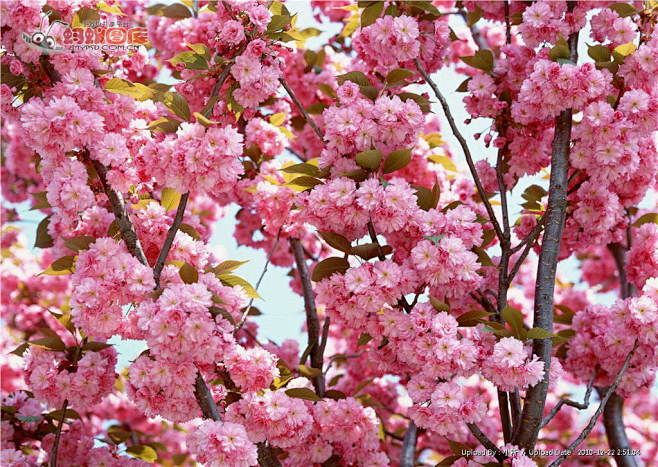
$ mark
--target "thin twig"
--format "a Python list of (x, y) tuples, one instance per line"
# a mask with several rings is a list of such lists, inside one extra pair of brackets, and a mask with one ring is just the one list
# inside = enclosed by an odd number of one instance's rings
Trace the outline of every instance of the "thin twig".
[(303, 106), (294, 93), (290, 88), (283, 77), (279, 79), (279, 80), (282, 85), (299, 111), (307, 122), (312, 128), (321, 141), (325, 140), (324, 139), (323, 134), (317, 125), (311, 118)]
[[(282, 227), (278, 231), (275, 240), (271, 249), (269, 253), (264, 267), (255, 285), (255, 289), (257, 292), (267, 271), (273, 255), (275, 251), (279, 241)], [(235, 331), (239, 331), (243, 326), (247, 319), (248, 315), (251, 310), (255, 298), (253, 296), (249, 302), (240, 320), (236, 326)]]
[(465, 139), (456, 124), (447, 102), (445, 98), (435, 83), (431, 79), (418, 59), (415, 59), (415, 63), (418, 70), (433, 91), (440, 103), (453, 134), (458, 141), (464, 153), (468, 165), (479, 195), (485, 207), (499, 239), (503, 239), (503, 233), (494, 212), (491, 204), (482, 185), (474, 163), (471, 152)]
[(609, 398), (613, 395), (620, 383), (623, 376), (626, 371), (635, 352), (639, 344), (639, 340), (636, 339), (633, 347), (627, 356), (622, 366), (613, 383), (608, 389), (600, 403), (596, 411), (585, 428), (577, 438), (563, 451), (561, 455), (552, 462), (548, 467), (556, 467), (560, 465), (589, 434), (592, 430), (601, 414), (604, 410)]
[(495, 457), (499, 462), (503, 462), (507, 457), (479, 428), (476, 424), (472, 423), (468, 423), (467, 426), (472, 434), (476, 437), (485, 448), (493, 452)]
[(66, 415), (68, 405), (68, 401), (69, 400), (65, 399), (62, 406), (62, 412), (56, 432), (53, 446), (52, 447), (50, 455), (50, 467), (57, 467), (58, 446), (60, 442), (62, 429)]
[(400, 463), (400, 467), (413, 467), (415, 464), (415, 456), (417, 436), (417, 428), (414, 422), (410, 421), (403, 440), (403, 444), (401, 454)]
[(548, 424), (555, 416), (559, 411), (563, 405), (567, 405), (581, 410), (587, 409), (589, 406), (589, 401), (590, 397), (593, 387), (594, 381), (596, 377), (596, 372), (594, 372), (587, 386), (586, 392), (585, 394), (583, 403), (576, 402), (570, 399), (560, 399), (557, 403), (549, 413), (542, 421), (540, 428), (542, 428)]
[[(310, 350), (310, 355), (311, 367), (320, 370), (322, 373), (323, 357), (320, 342), (320, 327), (315, 304), (315, 298), (310, 277), (306, 263), (302, 244), (300, 240), (295, 238), (291, 238), (290, 243), (302, 285), (304, 298), (308, 339), (308, 347)], [(321, 372), (319, 376), (311, 378), (317, 394), (321, 397), (324, 393), (324, 378)]]
[(181, 196), (173, 222), (169, 229), (165, 240), (159, 254), (153, 269), (153, 274), (156, 286), (156, 290), (160, 288), (160, 277), (167, 257), (172, 247), (175, 237), (183, 219), (186, 206), (190, 195), (189, 191)]

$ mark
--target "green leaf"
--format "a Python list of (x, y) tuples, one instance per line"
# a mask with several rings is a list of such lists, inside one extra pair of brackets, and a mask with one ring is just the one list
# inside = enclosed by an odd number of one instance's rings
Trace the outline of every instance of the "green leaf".
[(438, 201), (438, 192), (434, 190), (430, 190), (423, 186), (414, 186), (416, 191), (417, 203), (419, 207), (425, 211), (436, 208)]
[[(332, 389), (325, 391), (324, 396), (331, 399), (336, 400), (346, 399), (347, 396), (341, 391), (340, 391)], [(341, 376), (343, 375), (339, 375), (337, 376)]]
[(187, 44), (187, 46), (199, 55), (203, 56), (206, 60), (210, 60), (210, 52), (206, 45), (202, 43), (199, 43), (195, 44)]
[(80, 414), (76, 411), (70, 408), (63, 412), (61, 409), (48, 413), (47, 416), (52, 419), (59, 420), (61, 419), (62, 415), (64, 415), (65, 419), (81, 419)]
[(431, 102), (426, 98), (418, 94), (407, 92), (397, 94), (399, 98), (404, 101), (409, 100), (413, 100), (418, 105), (423, 113), (427, 113), (431, 110), (430, 106)]
[(486, 251), (482, 248), (478, 246), (474, 246), (470, 249), (478, 256), (478, 262), (484, 267), (494, 267), (494, 264), (489, 256)]
[(467, 12), (467, 25), (469, 28), (479, 21), (482, 17), (484, 12), (483, 11), (479, 6), (475, 6), (477, 7), (472, 11)]
[(387, 174), (403, 168), (408, 165), (411, 160), (411, 149), (404, 149), (402, 150), (397, 150), (390, 153), (384, 163), (383, 169), (383, 173)]
[(472, 327), (485, 321), (485, 318), (493, 314), (482, 310), (471, 310), (459, 316), (457, 319), (459, 326), (464, 327)]
[(302, 364), (300, 364), (297, 368), (299, 373), (303, 376), (307, 377), (308, 378), (315, 378), (322, 375), (322, 371), (319, 369), (310, 367), (306, 365)]
[(42, 192), (32, 194), (33, 200), (33, 204), (30, 210), (46, 209), (51, 207), (51, 206), (47, 199), (47, 192)]
[(564, 305), (555, 305), (555, 309), (563, 312), (560, 314), (554, 312), (554, 322), (561, 324), (571, 325), (573, 318), (575, 314), (572, 309)]
[(358, 245), (351, 247), (350, 254), (352, 254), (361, 257), (362, 259), (369, 260), (373, 258), (378, 257), (380, 253), (384, 256), (391, 254), (393, 250), (390, 245), (385, 245), (381, 246), (377, 243), (368, 243), (366, 244)]
[(64, 242), (68, 248), (76, 252), (89, 249), (89, 246), (97, 240), (93, 237), (84, 235), (68, 239), (64, 239)]
[(521, 312), (517, 309), (510, 306), (506, 306), (502, 312), (502, 316), (505, 322), (509, 324), (512, 329), (514, 336), (521, 340), (525, 340), (526, 334), (523, 322), (523, 316)]
[(176, 92), (167, 92), (164, 97), (163, 104), (168, 108), (176, 115), (182, 119), (186, 121), (190, 119), (190, 111), (189, 106), (186, 100), (183, 96)]
[(65, 256), (56, 260), (44, 271), (39, 274), (52, 275), (64, 275), (73, 273), (73, 268), (75, 257), (73, 256)]
[(371, 4), (364, 9), (361, 15), (361, 27), (363, 28), (372, 25), (380, 17), (384, 7), (385, 2), (381, 1), (376, 1)]
[(625, 17), (633, 15), (640, 12), (631, 5), (627, 3), (617, 3), (607, 6), (617, 13), (621, 17)]
[(202, 114), (197, 112), (194, 112), (193, 114), (197, 122), (198, 123), (206, 127), (208, 127), (214, 124), (217, 124), (218, 122), (211, 120), (207, 118)]
[(25, 352), (29, 347), (29, 343), (25, 342), (27, 343), (23, 343), (9, 353), (22, 357)]
[(209, 66), (207, 59), (202, 55), (199, 54), (192, 51), (187, 51), (179, 53), (170, 59), (166, 60), (173, 65), (183, 63), (186, 69), (197, 70), (207, 70)]
[(30, 341), (29, 342), (30, 345), (50, 350), (59, 351), (66, 351), (66, 346), (62, 340), (58, 337), (54, 336), (50, 336)]
[(271, 33), (279, 31), (283, 29), (290, 24), (291, 20), (290, 16), (286, 14), (279, 15), (272, 15), (270, 22), (267, 27), (267, 32)]
[(588, 55), (597, 62), (608, 62), (611, 57), (611, 53), (609, 48), (603, 45), (594, 45), (588, 47)]
[(527, 201), (521, 205), (521, 206), (528, 210), (534, 210), (536, 211), (541, 210), (541, 206), (539, 202), (543, 197), (547, 195), (547, 191), (539, 185), (534, 185), (534, 184), (527, 187), (523, 193), (521, 197)]
[(369, 86), (371, 85), (368, 79), (364, 73), (359, 71), (352, 71), (347, 73), (340, 75), (336, 77), (338, 84), (342, 85), (346, 81), (351, 81), (361, 86)]
[(133, 445), (126, 448), (126, 453), (131, 456), (151, 463), (155, 462), (158, 456), (156, 451), (152, 447), (144, 445)]
[(377, 170), (381, 162), (383, 156), (380, 151), (376, 150), (368, 150), (357, 153), (355, 160), (358, 165), (365, 169), (373, 170)]
[(186, 262), (179, 268), (179, 274), (184, 283), (188, 284), (192, 284), (198, 282), (199, 274), (196, 268)]
[(128, 80), (117, 78), (112, 78), (107, 81), (104, 87), (105, 91), (129, 96), (139, 101), (143, 101), (155, 98), (155, 91), (152, 89), (140, 83), (132, 83)]
[(312, 274), (312, 280), (317, 282), (325, 278), (327, 278), (336, 273), (343, 274), (350, 268), (349, 263), (346, 259), (338, 257), (330, 257), (318, 263), (314, 268)]
[(456, 89), (456, 92), (467, 92), (468, 90), (468, 84), (472, 78), (473, 77), (468, 77), (470, 78), (466, 78)]
[(434, 309), (440, 312), (449, 312), (450, 310), (450, 306), (446, 303), (430, 295), (430, 302)]
[(461, 456), (462, 451), (468, 451), (473, 449), (472, 447), (462, 443), (453, 440), (447, 439), (450, 449), (453, 453), (454, 454), (458, 456)]
[(320, 180), (316, 178), (308, 176), (300, 176), (285, 184), (285, 185), (290, 187), (296, 191), (305, 191), (311, 189), (316, 186), (325, 183)]
[(468, 65), (473, 67), (484, 71), (488, 73), (492, 72), (494, 67), (494, 57), (492, 51), (484, 48), (483, 50), (479, 50), (476, 54), (472, 56), (460, 57), (461, 60)]
[(147, 125), (147, 130), (165, 133), (175, 133), (180, 125), (180, 121), (176, 119), (168, 117), (163, 117), (156, 120), (152, 121)]
[(564, 38), (560, 38), (557, 42), (555, 46), (549, 51), (549, 58), (555, 61), (557, 61), (561, 59), (568, 60), (570, 59), (570, 50), (568, 44)]
[(318, 177), (320, 174), (320, 169), (316, 166), (307, 162), (303, 162), (305, 163), (300, 163), (285, 167), (280, 170), (287, 173), (298, 174), (304, 174), (313, 177)]
[(357, 346), (361, 346), (365, 345), (373, 339), (373, 338), (370, 334), (366, 333), (362, 333), (359, 337), (357, 342)]
[(554, 334), (553, 334), (542, 328), (534, 327), (533, 328), (528, 331), (527, 330), (526, 338), (529, 339), (548, 339), (554, 337)]
[(167, 211), (173, 210), (177, 208), (179, 204), (181, 197), (181, 193), (172, 188), (166, 187), (162, 189), (160, 205)]
[(386, 79), (387, 87), (392, 87), (402, 83), (407, 79), (412, 77), (416, 74), (414, 72), (407, 69), (397, 68), (392, 70), (387, 74)]
[(212, 268), (212, 272), (217, 275), (226, 274), (235, 270), (241, 266), (249, 262), (249, 260), (242, 261), (232, 260), (226, 260), (216, 266)]
[(35, 247), (40, 248), (49, 248), (54, 245), (54, 241), (48, 232), (48, 228), (51, 216), (50, 215), (45, 218), (38, 224), (36, 232)]
[(36, 423), (40, 422), (43, 418), (42, 416), (38, 415), (15, 415), (15, 417), (19, 420), (23, 422), (32, 422)]
[(293, 388), (291, 389), (287, 389), (285, 392), (289, 397), (302, 399), (317, 402), (324, 400), (318, 396), (315, 392), (310, 389), (306, 388)]
[(260, 299), (262, 298), (255, 289), (249, 282), (242, 278), (238, 276), (226, 274), (217, 276), (224, 285), (233, 286), (239, 286), (243, 288), (249, 298)]
[(633, 227), (639, 227), (645, 224), (649, 223), (653, 223), (658, 224), (658, 213), (648, 213), (643, 215), (632, 224)]
[(112, 346), (112, 344), (99, 342), (91, 341), (92, 342), (88, 342), (83, 346), (83, 350), (88, 350), (97, 352)]
[(179, 230), (191, 236), (193, 239), (198, 241), (201, 240), (201, 236), (197, 230), (192, 226), (191, 225), (186, 223), (183, 223), (179, 226)]
[(109, 439), (116, 444), (120, 444), (125, 441), (131, 436), (131, 432), (125, 429), (119, 425), (114, 425), (109, 427), (107, 431)]
[(335, 233), (319, 231), (320, 237), (332, 247), (336, 249), (345, 253), (350, 253), (351, 249), (351, 242), (341, 235)]

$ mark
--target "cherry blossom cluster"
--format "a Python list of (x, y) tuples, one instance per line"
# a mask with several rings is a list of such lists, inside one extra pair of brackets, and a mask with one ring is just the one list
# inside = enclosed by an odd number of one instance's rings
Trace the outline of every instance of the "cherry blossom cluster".
[[(418, 22), (415, 18), (403, 15), (394, 18), (387, 15), (376, 20), (374, 24), (361, 29), (354, 39), (354, 47), (360, 58), (366, 62), (371, 69), (378, 71), (384, 75), (389, 71), (395, 68), (400, 64), (414, 59), (419, 56), (420, 43), (419, 38), (420, 34)], [(440, 29), (443, 33), (447, 33), (446, 29)], [(445, 42), (445, 38), (438, 43)]]
[(92, 351), (88, 352), (77, 361), (69, 361), (65, 353), (32, 347), (26, 357), (26, 382), (34, 393), (36, 398), (46, 403), (52, 407), (61, 407), (64, 400), (75, 401), (76, 407), (87, 408), (97, 403), (112, 391), (116, 375), (115, 370), (117, 354), (113, 347), (109, 347), (96, 352)]
[(645, 282), (641, 295), (623, 300), (619, 300), (609, 307), (601, 305), (592, 305), (576, 313), (573, 320), (573, 329), (578, 333), (570, 340), (565, 368), (584, 379), (588, 379), (595, 375), (595, 386), (609, 386), (615, 379), (626, 357), (638, 340), (638, 347), (617, 391), (624, 397), (640, 388), (649, 386), (653, 383), (658, 365), (658, 354), (655, 349), (658, 338), (658, 279), (652, 278)]
[(238, 103), (244, 107), (254, 107), (275, 93), (279, 87), (279, 79), (281, 75), (281, 62), (268, 49), (265, 42), (259, 39), (249, 43), (244, 53), (235, 59), (235, 63), (231, 69), (231, 74), (241, 86), (233, 92), (233, 96)]
[(215, 466), (228, 465), (238, 467), (248, 467), (257, 464), (257, 448), (249, 439), (243, 425), (229, 422), (204, 421), (193, 430), (187, 438), (187, 442), (191, 453), (195, 455), (197, 460), (208, 466)]
[(153, 289), (155, 285), (151, 269), (143, 265), (129, 253), (123, 244), (111, 238), (99, 238), (86, 250), (80, 252), (75, 263), (75, 271), (72, 277), (74, 291), (71, 302), (72, 315), (75, 323), (88, 335), (100, 339), (107, 339), (113, 335), (122, 332), (126, 325), (122, 307), (142, 298)]
[(358, 85), (350, 81), (346, 81), (338, 88), (338, 94), (341, 105), (327, 108), (322, 115), (325, 126), (325, 138), (327, 143), (320, 156), (320, 167), (332, 167), (332, 175), (359, 168), (353, 161), (341, 160), (341, 156), (354, 154), (374, 148), (386, 155), (395, 150), (413, 147), (416, 141), (419, 128), (423, 121), (423, 115), (418, 105), (412, 100), (403, 101), (397, 96), (380, 96), (373, 102), (360, 94)]
[(482, 369), (482, 374), (503, 390), (508, 392), (533, 386), (540, 381), (544, 373), (544, 365), (536, 355), (529, 355), (529, 349), (525, 347), (521, 341), (513, 337), (503, 338), (494, 345), (492, 353), (486, 357)]
[(532, 72), (522, 84), (518, 99), (512, 106), (512, 115), (517, 122), (526, 124), (548, 120), (558, 116), (561, 111), (567, 109), (581, 109), (588, 103), (605, 97), (612, 92), (610, 81), (610, 71), (603, 69), (598, 71), (592, 62), (581, 65), (565, 64), (561, 65), (555, 62), (547, 60), (538, 60), (535, 64)]
[(140, 162), (159, 183), (185, 193), (194, 185), (196, 191), (203, 193), (224, 193), (231, 190), (243, 172), (243, 168), (238, 158), (242, 155), (243, 137), (234, 127), (212, 127), (207, 129), (197, 123), (183, 122), (175, 133), (164, 136), (162, 140), (153, 140), (146, 144), (140, 154)]

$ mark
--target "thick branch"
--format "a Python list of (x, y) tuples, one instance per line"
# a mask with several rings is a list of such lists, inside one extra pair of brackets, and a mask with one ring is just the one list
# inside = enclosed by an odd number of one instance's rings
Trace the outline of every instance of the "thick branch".
[(54, 442), (51, 450), (50, 457), (50, 467), (57, 467), (58, 447), (60, 442), (62, 429), (66, 415), (68, 405), (68, 401), (69, 400), (65, 399), (62, 406), (62, 414), (60, 418), (59, 423), (57, 427)]
[(274, 454), (269, 446), (265, 442), (257, 443), (258, 458), (258, 462), (259, 466), (264, 467), (280, 467), (281, 465), (279, 460)]
[(479, 195), (482, 200), (499, 239), (503, 239), (503, 233), (494, 212), (491, 204), (482, 185), (473, 160), (472, 155), (465, 139), (456, 124), (447, 102), (445, 98), (436, 85), (431, 79), (418, 59), (415, 59), (415, 63), (418, 70), (433, 91), (440, 103), (453, 134), (458, 141), (464, 153), (468, 165)]
[(549, 467), (558, 467), (588, 435), (592, 430), (601, 414), (604, 410), (609, 399), (613, 395), (620, 383), (623, 376), (626, 371), (640, 341), (636, 340), (632, 349), (627, 356), (622, 366), (613, 383), (607, 390), (596, 411), (585, 428), (581, 433), (567, 448), (564, 452), (549, 465)]
[(177, 232), (182, 222), (184, 214), (190, 193), (188, 192), (182, 195), (172, 224), (169, 229), (165, 240), (159, 254), (153, 269), (153, 274), (156, 286), (156, 290), (160, 288), (160, 277), (167, 257), (170, 251)]
[[(611, 395), (603, 413), (603, 421), (609, 446), (613, 449), (615, 461), (619, 467), (637, 467), (638, 463), (636, 457), (629, 454), (625, 455), (620, 453), (626, 452), (630, 452), (631, 448), (625, 429), (623, 417), (623, 411), (624, 399), (616, 393)], [(626, 272), (626, 250), (630, 248), (631, 242), (629, 228), (627, 231), (627, 247), (617, 243), (608, 244), (608, 248), (614, 259), (618, 270), (620, 286), (620, 292), (621, 298), (625, 299), (631, 296), (633, 292), (631, 284), (628, 282)], [(600, 395), (604, 393), (606, 389), (596, 388)]]
[[(624, 452), (631, 452), (631, 446), (626, 434), (623, 417), (623, 412), (624, 398), (613, 392), (610, 397), (603, 412), (603, 421), (609, 446), (614, 451), (614, 457), (618, 467), (636, 467), (639, 465), (635, 456), (620, 454)], [(598, 389), (600, 395), (606, 392), (605, 389)]]
[[(533, 326), (553, 332), (554, 291), (556, 273), (567, 205), (567, 198), (569, 157), (572, 123), (572, 109), (566, 109), (557, 117), (552, 147), (548, 205), (545, 215), (546, 223), (539, 258), (535, 291), (534, 317)], [(544, 377), (540, 382), (527, 391), (518, 438), (515, 442), (520, 448), (532, 449), (537, 440), (548, 389), (551, 354), (553, 341), (549, 338), (533, 340), (533, 352), (544, 364)], [(574, 62), (577, 60), (577, 52), (578, 32), (569, 37), (570, 54)], [(576, 2), (569, 2), (569, 11), (573, 10)]]
[(215, 421), (221, 421), (221, 416), (212, 395), (203, 378), (200, 372), (197, 372), (194, 391), (196, 399), (202, 411), (204, 418), (211, 419)]
[(403, 445), (401, 453), (400, 463), (400, 467), (414, 467), (415, 463), (415, 455), (417, 435), (417, 429), (415, 423), (412, 421), (410, 421), (403, 440)]
[(307, 267), (303, 247), (300, 240), (292, 237), (290, 241), (298, 272), (302, 283), (305, 307), (308, 338), (308, 345), (310, 352), (311, 367), (320, 370), (320, 374), (312, 379), (313, 384), (317, 394), (322, 397), (324, 393), (324, 378), (322, 374), (323, 360), (322, 349), (320, 343), (320, 327), (315, 304), (315, 299), (311, 281)]
[(472, 423), (467, 424), (467, 425), (472, 434), (476, 437), (485, 448), (493, 452), (495, 457), (499, 462), (503, 462), (506, 458), (505, 454), (490, 440), (487, 437), (479, 428), (478, 426)]
[(127, 212), (123, 197), (110, 186), (107, 180), (107, 169), (103, 164), (96, 160), (90, 159), (98, 175), (107, 196), (110, 202), (121, 236), (125, 243), (130, 253), (144, 265), (149, 265), (136, 232)]
[(321, 141), (325, 140), (324, 139), (323, 134), (317, 125), (312, 119), (294, 93), (290, 88), (283, 77), (278, 79), (290, 97), (294, 104), (307, 122), (312, 128)]

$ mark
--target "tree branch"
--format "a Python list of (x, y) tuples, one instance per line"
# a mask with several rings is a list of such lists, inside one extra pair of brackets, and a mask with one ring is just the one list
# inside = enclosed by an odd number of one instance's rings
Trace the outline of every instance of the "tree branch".
[[(130, 253), (144, 265), (149, 265), (136, 232), (128, 214), (122, 195), (114, 190), (109, 184), (107, 180), (107, 168), (100, 162), (94, 159), (89, 158), (97, 173), (107, 196), (110, 202), (121, 236), (125, 243)], [(88, 150), (86, 152), (87, 158), (89, 155)]]
[(221, 416), (212, 395), (201, 374), (200, 371), (197, 371), (194, 393), (197, 401), (202, 411), (204, 418), (211, 419), (215, 421), (221, 421)]
[(403, 444), (401, 454), (400, 463), (400, 467), (414, 467), (415, 463), (415, 455), (417, 435), (417, 429), (415, 423), (412, 421), (410, 421), (403, 440)]
[(159, 254), (153, 269), (153, 274), (156, 286), (156, 290), (160, 288), (160, 277), (167, 257), (170, 251), (177, 232), (182, 222), (187, 203), (189, 198), (190, 193), (189, 191), (182, 195), (172, 224), (169, 229), (165, 240)]
[(594, 427), (599, 417), (604, 410), (609, 398), (612, 396), (619, 385), (623, 376), (626, 371), (633, 356), (640, 342), (636, 339), (633, 347), (627, 356), (622, 366), (613, 383), (607, 390), (596, 411), (585, 428), (581, 433), (567, 448), (564, 452), (549, 465), (549, 467), (556, 467), (560, 465), (586, 437), (587, 437)]
[(308, 346), (310, 349), (310, 355), (311, 367), (320, 370), (320, 374), (318, 376), (311, 378), (317, 394), (322, 397), (324, 393), (324, 378), (322, 374), (323, 358), (320, 342), (320, 327), (315, 304), (315, 299), (311, 281), (307, 267), (302, 244), (300, 240), (295, 238), (291, 238), (290, 242), (303, 289), (306, 317), (308, 340)]
[(294, 93), (290, 88), (287, 83), (282, 76), (279, 80), (282, 85), (297, 108), (307, 122), (312, 128), (321, 141), (325, 141), (323, 135), (321, 131), (317, 125), (311, 118), (303, 106)]
[(503, 452), (480, 430), (478, 426), (473, 423), (469, 423), (467, 426), (471, 432), (480, 442), (485, 448), (493, 452), (495, 457), (499, 462), (503, 462), (507, 458)]
[(65, 399), (62, 406), (62, 414), (60, 418), (59, 423), (57, 427), (54, 442), (50, 454), (50, 467), (57, 467), (58, 447), (60, 442), (62, 429), (66, 415), (68, 405), (68, 401), (69, 400)]
[(257, 443), (258, 458), (258, 462), (259, 466), (264, 467), (280, 467), (281, 465), (279, 460), (272, 451), (270, 446), (266, 442)]
[(493, 208), (489, 200), (483, 187), (478, 174), (469, 148), (465, 139), (456, 124), (446, 100), (436, 85), (431, 79), (418, 59), (415, 59), (415, 63), (418, 70), (433, 91), (440, 103), (453, 134), (458, 141), (463, 151), (471, 174), (477, 189), (479, 195), (482, 200), (499, 239), (503, 239), (503, 233), (496, 217), (494, 213)]
[(594, 381), (596, 377), (596, 373), (594, 373), (589, 382), (585, 394), (583, 403), (576, 402), (570, 399), (560, 399), (558, 402), (549, 413), (541, 422), (540, 428), (546, 426), (559, 411), (563, 405), (567, 405), (581, 410), (587, 409), (589, 406), (589, 401), (593, 386)]
[[(560, 113), (556, 120), (555, 132), (552, 144), (551, 167), (548, 204), (545, 215), (546, 224), (539, 257), (535, 294), (533, 326), (553, 333), (554, 292), (556, 272), (567, 206), (568, 172), (572, 122), (572, 109), (566, 109)], [(521, 448), (528, 450), (534, 447), (538, 436), (548, 389), (552, 344), (552, 340), (549, 338), (533, 340), (533, 352), (544, 364), (544, 376), (542, 380), (527, 391), (518, 438), (513, 442)], [(570, 35), (568, 42), (572, 61), (577, 62), (578, 32)], [(575, 1), (568, 1), (569, 13), (575, 6)]]

